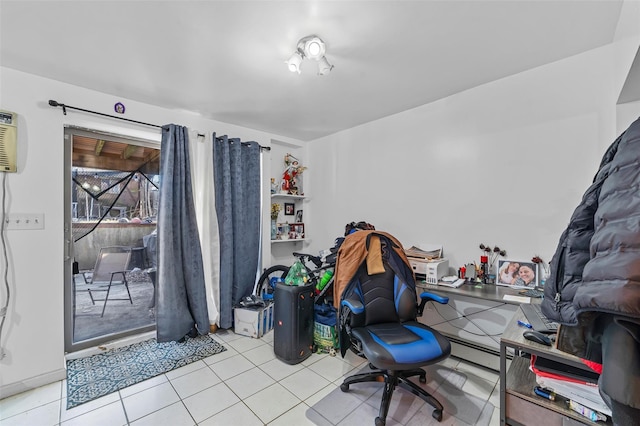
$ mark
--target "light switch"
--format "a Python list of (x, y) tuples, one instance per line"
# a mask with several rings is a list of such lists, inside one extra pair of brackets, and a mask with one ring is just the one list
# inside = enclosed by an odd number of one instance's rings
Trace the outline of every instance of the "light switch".
[(5, 219), (5, 228), (8, 230), (29, 230), (44, 229), (44, 214), (30, 213), (13, 213), (7, 215)]

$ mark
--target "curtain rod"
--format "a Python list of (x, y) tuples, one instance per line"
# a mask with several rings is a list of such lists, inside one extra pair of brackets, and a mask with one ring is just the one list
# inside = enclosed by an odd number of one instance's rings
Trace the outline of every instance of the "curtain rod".
[[(130, 119), (107, 114), (99, 112), (76, 107), (60, 103), (54, 100), (49, 100), (48, 104), (53, 107), (61, 107), (64, 115), (66, 115), (66, 110), (67, 108), (81, 111), (111, 118), (135, 123), (139, 124), (158, 128), (162, 128), (162, 126)], [(259, 144), (260, 150), (265, 150), (269, 151), (272, 149), (270, 147), (266, 147)], [(197, 133), (197, 137), (205, 137), (206, 135), (201, 133)]]
[(54, 100), (49, 100), (48, 104), (53, 107), (62, 107), (63, 114), (66, 115), (66, 109), (72, 109), (98, 115), (120, 120), (122, 120), (139, 124), (158, 128), (162, 128), (162, 126), (134, 120), (122, 117), (120, 117), (103, 113), (80, 108), (67, 105), (58, 102)]
[[(271, 147), (267, 146), (263, 146), (258, 143), (258, 145), (260, 149), (260, 151), (271, 151)], [(245, 146), (249, 146), (251, 142), (241, 142), (241, 145)], [(221, 137), (217, 137), (214, 139), (221, 139)], [(203, 136), (205, 135), (198, 134), (198, 136)], [(232, 138), (235, 139), (237, 138)], [(258, 142), (253, 142), (256, 143)]]

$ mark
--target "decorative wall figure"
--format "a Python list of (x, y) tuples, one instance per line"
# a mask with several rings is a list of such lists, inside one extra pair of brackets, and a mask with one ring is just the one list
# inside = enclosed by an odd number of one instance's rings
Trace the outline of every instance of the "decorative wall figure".
[(289, 153), (287, 153), (284, 158), (285, 165), (286, 167), (283, 173), (282, 182), (282, 192), (294, 195), (303, 195), (303, 190), (299, 187), (298, 176), (307, 168), (300, 165), (300, 163), (298, 159)]

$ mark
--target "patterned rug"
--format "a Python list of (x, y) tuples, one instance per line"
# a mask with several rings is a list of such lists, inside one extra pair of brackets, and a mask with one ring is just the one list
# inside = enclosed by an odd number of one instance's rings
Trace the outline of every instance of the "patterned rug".
[(227, 349), (207, 335), (192, 338), (188, 338), (182, 343), (173, 342), (157, 343), (156, 339), (152, 339), (84, 358), (75, 359), (67, 361), (67, 408), (68, 409), (180, 367), (222, 352)]

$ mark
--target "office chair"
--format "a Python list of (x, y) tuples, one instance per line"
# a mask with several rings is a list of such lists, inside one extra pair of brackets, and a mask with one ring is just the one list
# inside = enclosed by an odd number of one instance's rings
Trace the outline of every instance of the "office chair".
[[(384, 381), (384, 389), (378, 416), (375, 420), (375, 426), (384, 426), (395, 387), (399, 386), (419, 397), (435, 408), (431, 416), (441, 422), (443, 405), (419, 385), (411, 381), (409, 377), (418, 376), (421, 383), (426, 383), (426, 371), (421, 367), (441, 361), (449, 356), (451, 349), (450, 342), (438, 332), (416, 320), (429, 300), (444, 304), (448, 303), (448, 298), (422, 292), (420, 306), (417, 301), (414, 274), (398, 243), (393, 237), (378, 231), (358, 231), (360, 243), (367, 245), (361, 257), (365, 257), (345, 288), (340, 299), (340, 342), (342, 357), (349, 348), (358, 355), (366, 358), (372, 371), (356, 374), (345, 379), (340, 387), (344, 393), (355, 383)], [(343, 253), (339, 253), (336, 275), (348, 268), (340, 262)], [(348, 250), (353, 244), (348, 244), (348, 236), (340, 249)]]
[[(91, 278), (87, 281), (87, 275), (83, 274), (84, 282), (95, 287), (87, 289), (93, 305), (98, 301), (104, 301), (101, 316), (103, 318), (106, 307), (107, 301), (126, 300), (133, 304), (126, 277), (127, 269), (130, 261), (131, 251), (131, 247), (115, 246), (111, 247), (104, 247), (100, 249)], [(112, 285), (124, 285), (128, 294), (128, 298), (113, 298), (109, 299)], [(95, 299), (93, 293), (96, 292), (106, 292), (104, 299)], [(106, 286), (106, 288), (95, 288), (96, 285)]]

